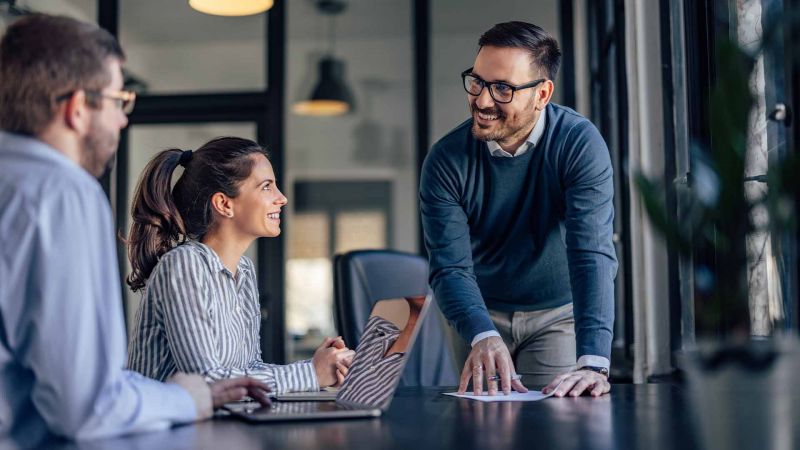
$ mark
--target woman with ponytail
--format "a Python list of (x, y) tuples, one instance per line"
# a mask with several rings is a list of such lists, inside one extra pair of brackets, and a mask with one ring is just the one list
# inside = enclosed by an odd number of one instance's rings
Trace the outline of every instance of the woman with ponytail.
[[(246, 375), (264, 381), (274, 392), (309, 391), (340, 384), (353, 355), (340, 338), (326, 339), (316, 351), (312, 359), (283, 366), (261, 362), (259, 347), (260, 311), (254, 264), (243, 254), (256, 238), (280, 235), (280, 213), (288, 201), (278, 188), (266, 150), (248, 139), (224, 137), (212, 140), (195, 151), (163, 150), (145, 168), (136, 191), (132, 208), (133, 223), (127, 244), (132, 270), (126, 281), (134, 291), (144, 290), (129, 347), (129, 367), (149, 377), (162, 380), (179, 371), (202, 374), (209, 381)], [(173, 173), (179, 165), (185, 168), (172, 188)]]

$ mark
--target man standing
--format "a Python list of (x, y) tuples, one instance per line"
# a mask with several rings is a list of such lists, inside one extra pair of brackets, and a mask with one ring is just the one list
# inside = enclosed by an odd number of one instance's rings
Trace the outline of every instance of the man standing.
[(127, 123), (126, 113), (133, 109), (134, 93), (124, 91), (121, 65), (125, 56), (115, 39), (99, 27), (64, 17), (33, 14), (11, 25), (0, 43), (0, 147), (0, 438), (10, 437), (25, 447), (35, 445), (34, 440), (48, 431), (74, 439), (106, 437), (161, 428), (211, 417), (213, 408), (250, 394), (264, 401), (266, 385), (247, 378), (223, 381), (209, 387), (199, 375), (176, 374), (168, 383), (161, 383), (124, 370), (126, 345), (111, 210), (96, 177), (103, 173), (116, 150), (120, 131)]
[(464, 363), (459, 389), (463, 394), (471, 378), (476, 395), (482, 392), (485, 378), (490, 396), (497, 393), (499, 383), (503, 392), (527, 390), (515, 375), (519, 372), (530, 385), (546, 385), (545, 392), (556, 389), (556, 395), (602, 394), (609, 391), (608, 374), (614, 314), (614, 284), (617, 262), (612, 241), (613, 211), (613, 173), (607, 147), (593, 124), (570, 109), (550, 103), (560, 59), (557, 41), (538, 26), (522, 22), (499, 23), (481, 36), (474, 66), (461, 73), (472, 117), (434, 144), (425, 161), (421, 174), (420, 199), (425, 241), (430, 257), (430, 281), (445, 316), (472, 348)]

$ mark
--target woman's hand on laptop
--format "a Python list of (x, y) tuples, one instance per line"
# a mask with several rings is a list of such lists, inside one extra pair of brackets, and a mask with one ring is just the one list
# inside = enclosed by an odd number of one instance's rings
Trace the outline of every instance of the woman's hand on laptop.
[(354, 355), (354, 351), (347, 348), (340, 336), (335, 338), (326, 338), (321, 345), (317, 348), (312, 359), (313, 364), (320, 388), (340, 385), (344, 377), (340, 372), (338, 365), (343, 365), (348, 368)]

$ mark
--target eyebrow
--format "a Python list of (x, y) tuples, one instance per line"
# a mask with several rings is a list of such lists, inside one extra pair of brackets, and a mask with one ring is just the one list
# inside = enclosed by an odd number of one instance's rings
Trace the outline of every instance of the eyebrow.
[(515, 85), (509, 81), (504, 79), (494, 80), (487, 80), (473, 70), (469, 73), (476, 76), (482, 80), (486, 82), (495, 83), (502, 83), (510, 85)]
[(257, 186), (259, 187), (265, 184), (271, 183), (274, 184), (275, 180), (270, 178), (267, 178), (260, 182)]

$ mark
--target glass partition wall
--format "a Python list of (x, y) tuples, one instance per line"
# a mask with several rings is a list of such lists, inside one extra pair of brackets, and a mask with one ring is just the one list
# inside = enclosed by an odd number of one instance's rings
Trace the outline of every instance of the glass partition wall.
[[(418, 243), (416, 158), (413, 144), (413, 73), (411, 1), (383, 0), (376, 1), (355, 0), (341, 3), (341, 11), (332, 12), (320, 7), (320, 2), (308, 1), (287, 2), (287, 40), (285, 116), (286, 166), (283, 186), (290, 203), (286, 208), (285, 246), (287, 356), (291, 361), (309, 357), (324, 336), (335, 335), (332, 311), (333, 298), (332, 259), (335, 254), (360, 249), (393, 249), (418, 253)], [(334, 115), (310, 115), (309, 111), (298, 112), (298, 105), (310, 100), (320, 85), (321, 78), (329, 76), (320, 64), (325, 59), (336, 61), (338, 89), (349, 91), (347, 112)]]
[[(289, 2), (287, 11), (286, 159), (286, 190), (289, 200), (286, 233), (286, 299), (287, 353), (290, 359), (308, 358), (323, 336), (335, 333), (332, 314), (332, 256), (355, 249), (385, 248), (422, 253), (418, 216), (418, 151), (424, 156), (431, 144), (468, 117), (466, 98), (458, 74), (473, 63), (480, 34), (498, 22), (513, 20), (533, 21), (559, 37), (559, 0), (547, 0), (534, 3), (510, 0), (488, 4), (476, 1), (454, 2), (441, 1), (351, 0), (338, 12), (327, 11), (314, 1)], [(431, 140), (421, 149), (416, 148), (415, 122), (421, 111), (414, 108), (415, 85), (414, 22), (415, 8), (425, 8), (429, 21), (429, 66), (423, 68), (429, 76)], [(341, 81), (351, 93), (350, 110), (343, 115), (315, 116), (295, 113), (297, 103), (311, 99), (322, 75), (320, 60), (332, 57), (341, 65)], [(554, 101), (561, 99), (561, 88), (558, 82)]]
[[(263, 312), (270, 313), (263, 323), (265, 358), (278, 362), (308, 357), (324, 335), (335, 335), (332, 313), (332, 256), (355, 249), (392, 249), (422, 254), (417, 197), (419, 163), (433, 143), (469, 116), (458, 74), (474, 62), (479, 35), (498, 22), (521, 19), (540, 25), (560, 40), (565, 56), (586, 46), (586, 35), (569, 34), (579, 28), (562, 28), (574, 5), (587, 7), (582, 0), (501, 0), (496, 2), (428, 0), (277, 1), (269, 13), (243, 17), (208, 16), (191, 9), (185, 0), (98, 1), (94, 0), (18, 0), (16, 4), (39, 11), (64, 13), (88, 20), (105, 17), (100, 24), (116, 34), (127, 53), (126, 82), (141, 95), (128, 130), (124, 131), (116, 169), (107, 185), (120, 232), (128, 232), (130, 199), (144, 163), (159, 150), (168, 147), (195, 148), (213, 136), (230, 134), (253, 138), (271, 146), (278, 182), (290, 201), (284, 210), (283, 235), (253, 249), (260, 280)], [(556, 86), (555, 103), (575, 99), (575, 86), (566, 85), (580, 75), (575, 69), (581, 62), (565, 57)], [(323, 95), (339, 95), (347, 111), (338, 115), (319, 115), (322, 110), (298, 106)], [(128, 320), (132, 318), (139, 298), (124, 287)], [(327, 104), (327, 112), (342, 112), (342, 104)], [(589, 104), (585, 88), (576, 104)], [(129, 269), (124, 254), (120, 258), (123, 273)], [(424, 90), (414, 83), (423, 80)]]

